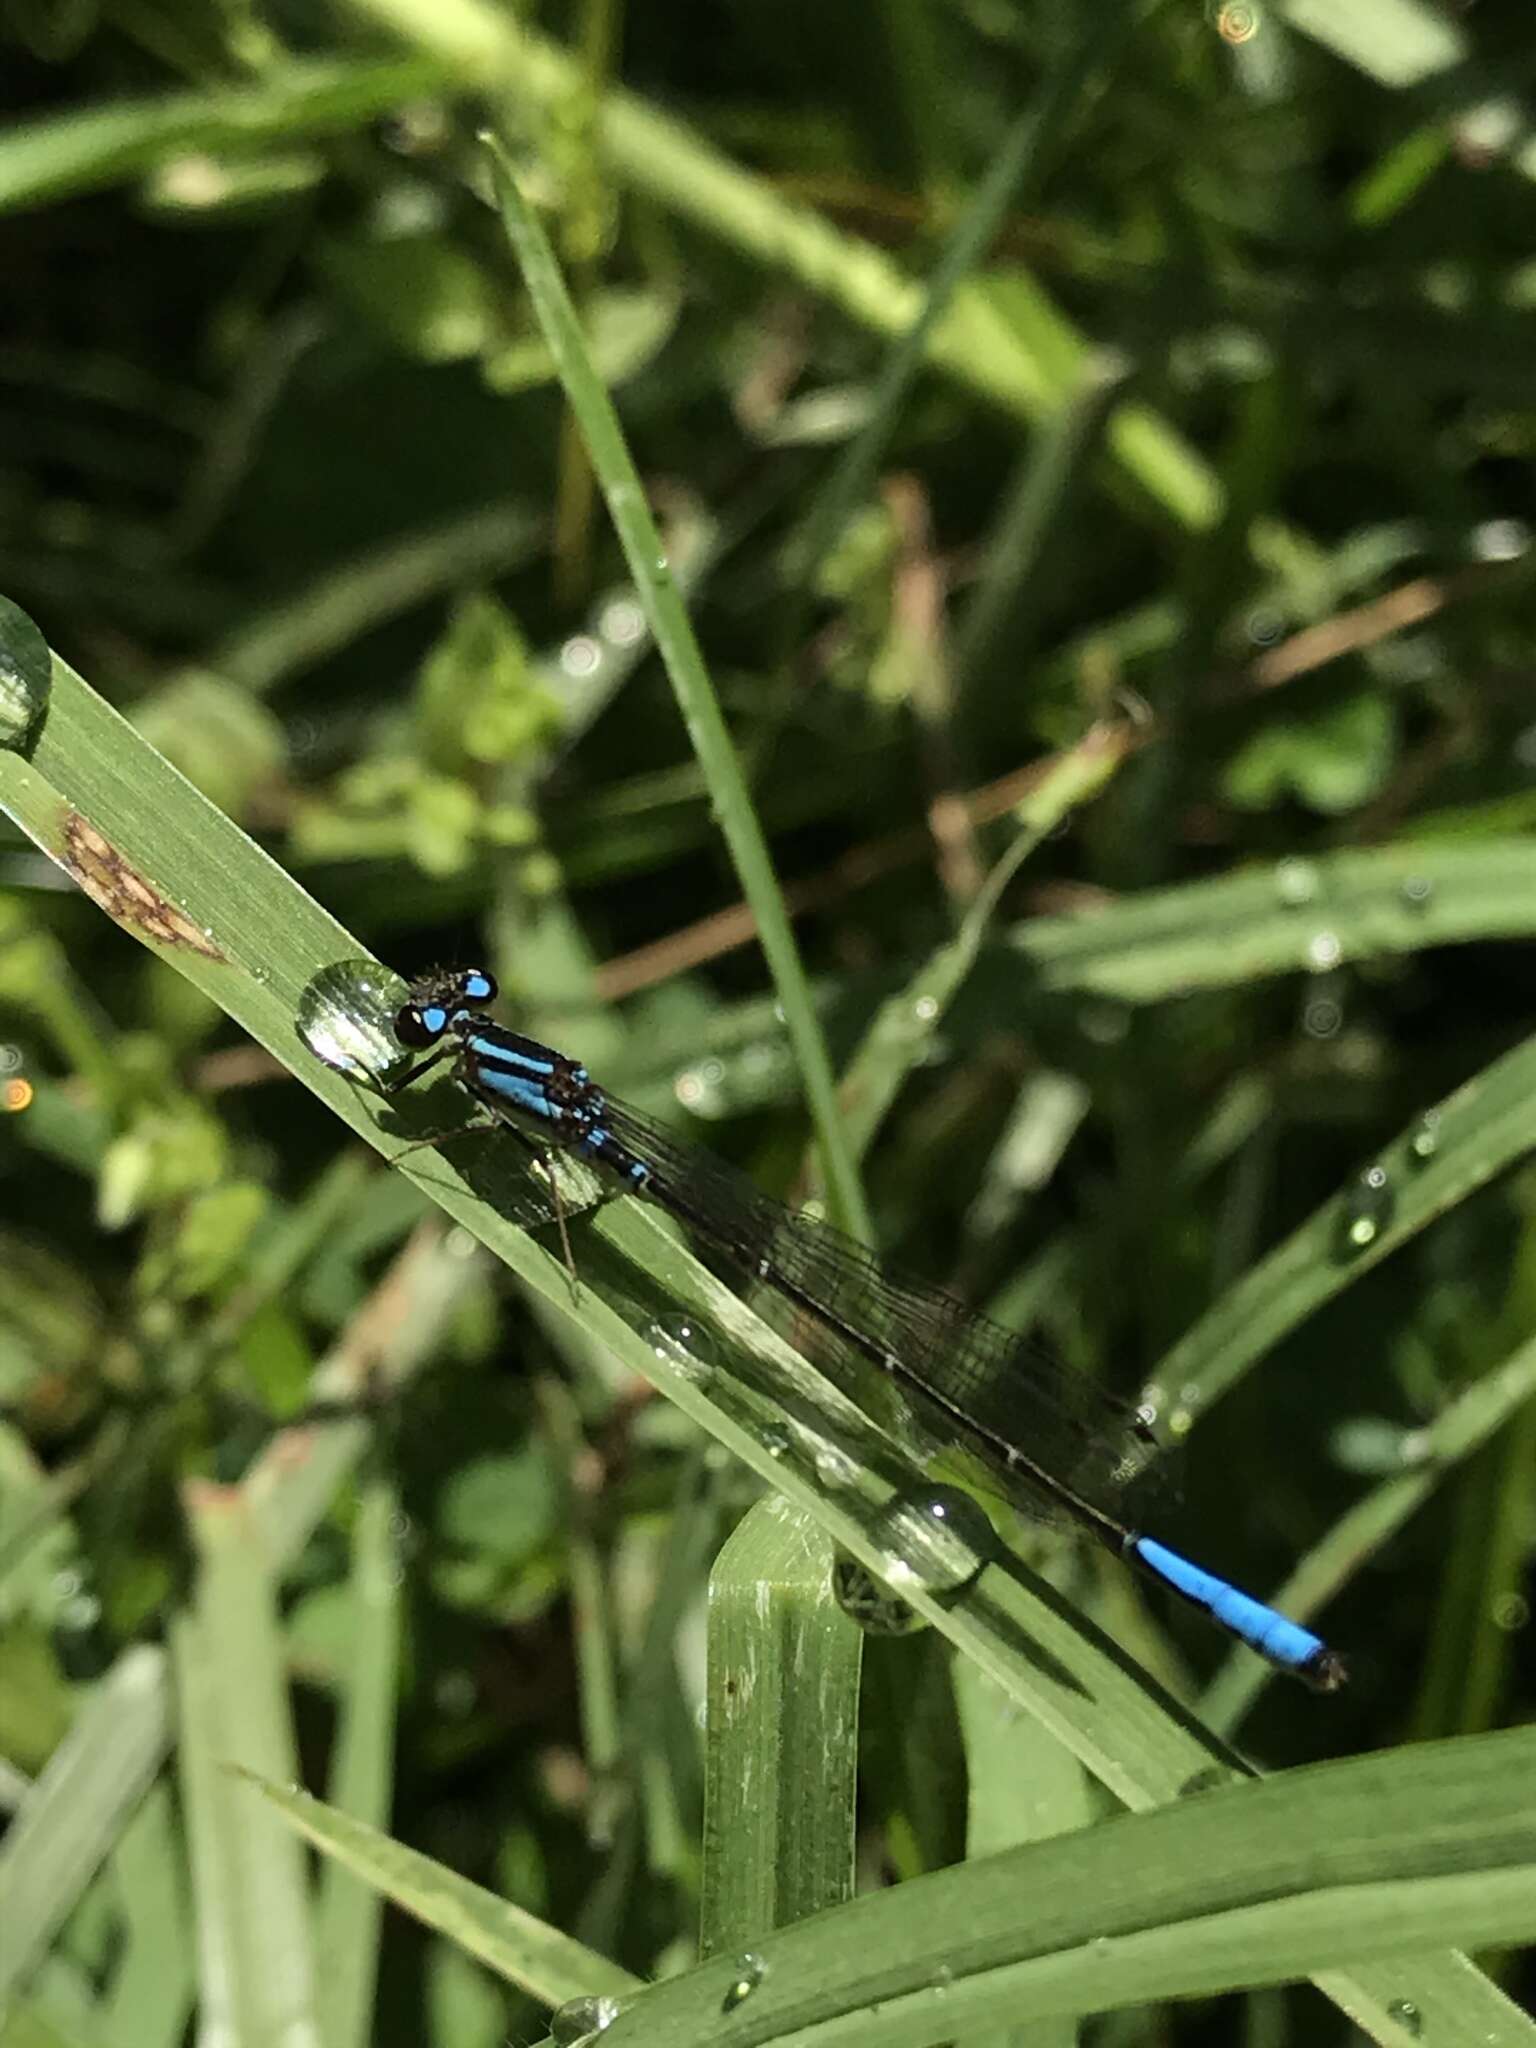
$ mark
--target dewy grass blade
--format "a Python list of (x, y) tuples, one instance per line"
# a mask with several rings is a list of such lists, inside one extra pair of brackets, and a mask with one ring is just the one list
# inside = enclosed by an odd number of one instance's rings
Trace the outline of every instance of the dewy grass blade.
[(242, 1795), (254, 1799), (257, 1793), (279, 1810), (287, 1823), (377, 1891), (546, 2004), (557, 2005), (583, 1995), (621, 1995), (636, 1988), (637, 1980), (628, 1972), (508, 1902), (366, 1824), (296, 1790), (246, 1770)]
[(705, 1811), (699, 1948), (702, 1955), (745, 1952), (761, 1934), (842, 1902), (852, 1895), (862, 1633), (832, 1597), (833, 1546), (811, 1519), (771, 1495), (743, 1518), (721, 1551), (710, 1577)]
[[(1480, 1945), (1527, 1940), (1536, 1929), (1536, 1737), (1524, 1729), (1383, 1753), (1202, 1791), (1149, 1814), (1122, 1816), (888, 1887), (759, 1938), (749, 1959), (729, 1952), (624, 1998), (609, 2028), (615, 2045), (665, 2043), (667, 2048), (718, 2048), (725, 2020), (756, 2048), (939, 2043), (989, 2027), (1292, 1980), (1356, 1957), (1389, 1957), (1349, 1973), (1399, 1976), (1395, 2007), (1350, 2007), (1380, 2041), (1403, 2042), (1418, 2031), (1441, 2048), (1531, 2043), (1531, 2021), (1463, 1964), (1437, 1984), (1414, 1985), (1412, 1966), (1393, 1959), (1407, 1946), (1457, 1938)], [(459, 1898), (475, 1890), (400, 1845), (374, 1839), (302, 1795), (261, 1787), (314, 1840), (368, 1866), (410, 1910), (454, 1931), (487, 1961), (528, 1983), (542, 1943), (559, 1941), (503, 1907), (510, 1942), (500, 1941), (490, 1898), (467, 1920)]]
[(1231, 1286), (1157, 1364), (1148, 1397), (1164, 1412), (1172, 1405), (1166, 1390), (1176, 1388), (1182, 1435), (1265, 1354), (1321, 1305), (1536, 1146), (1536, 1039), (1531, 1039), (1492, 1064), (1441, 1103), (1428, 1106), (1348, 1184)]
[[(1463, 1461), (1486, 1444), (1536, 1396), (1536, 1341), (1531, 1341), (1473, 1382), (1428, 1424), (1403, 1442), (1404, 1469), (1386, 1478), (1354, 1505), (1295, 1567), (1275, 1596), (1278, 1603), (1305, 1618), (1315, 1613), (1356, 1574), (1363, 1561), (1385, 1545), (1438, 1489), (1445, 1485)], [(1262, 1663), (1238, 1651), (1228, 1658), (1201, 1698), (1202, 1718), (1230, 1736), (1271, 1675)]]

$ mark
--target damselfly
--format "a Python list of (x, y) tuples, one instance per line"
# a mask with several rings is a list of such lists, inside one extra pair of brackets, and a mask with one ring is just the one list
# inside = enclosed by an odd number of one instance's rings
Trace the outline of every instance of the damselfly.
[(1143, 1466), (1152, 1441), (1144, 1419), (1027, 1340), (980, 1315), (946, 1292), (888, 1269), (854, 1241), (816, 1218), (790, 1212), (728, 1166), (597, 1087), (583, 1065), (496, 1022), (484, 1012), (498, 992), (488, 972), (472, 969), (429, 976), (412, 986), (393, 1023), (400, 1045), (426, 1055), (384, 1084), (392, 1093), (446, 1059), (459, 1086), (539, 1151), (552, 1147), (594, 1164), (620, 1188), (661, 1206), (694, 1240), (751, 1282), (762, 1285), (898, 1386), (902, 1397), (942, 1435), (975, 1457), (1024, 1512), (1074, 1522), (1207, 1614), (1217, 1625), (1322, 1692), (1337, 1689), (1347, 1675), (1343, 1659), (1312, 1632), (1134, 1527), (1123, 1514), (1126, 1480)]

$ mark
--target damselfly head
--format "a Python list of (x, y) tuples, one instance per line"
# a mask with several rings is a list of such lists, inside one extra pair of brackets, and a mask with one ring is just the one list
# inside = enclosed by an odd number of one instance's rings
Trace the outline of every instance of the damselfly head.
[(412, 985), (406, 1002), (395, 1012), (394, 1031), (401, 1045), (413, 1049), (428, 1047), (440, 1041), (455, 1015), (469, 1009), (479, 1009), (494, 1001), (498, 992), (495, 978), (482, 968), (441, 971), (424, 977)]

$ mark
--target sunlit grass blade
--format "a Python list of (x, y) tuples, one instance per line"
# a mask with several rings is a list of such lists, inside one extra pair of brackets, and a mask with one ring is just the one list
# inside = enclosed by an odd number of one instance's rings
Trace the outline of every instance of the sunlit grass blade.
[(812, 1521), (772, 1497), (744, 1517), (720, 1553), (710, 1579), (709, 1687), (700, 1951), (705, 1956), (748, 1949), (759, 1934), (845, 1900), (852, 1892), (861, 1635), (832, 1597), (833, 1547)]
[(576, 1997), (626, 1993), (637, 1981), (626, 1971), (525, 1912), (364, 1823), (296, 1790), (246, 1771), (241, 1797), (270, 1801), (289, 1825), (383, 1895), (546, 2004), (554, 2007)]
[(125, 1651), (84, 1702), (77, 1720), (29, 1791), (0, 1845), (0, 2010), (13, 1997), (118, 1840), (161, 1763), (168, 1733), (161, 1652), (144, 1645)]
[(515, 169), (499, 141), (488, 139), (501, 217), (612, 517), (635, 586), (711, 794), (713, 807), (754, 915), (803, 1083), (834, 1214), (855, 1236), (868, 1240), (869, 1222), (856, 1168), (841, 1127), (831, 1066), (778, 882), (741, 766), (610, 396), (598, 376), (553, 252), (517, 183)]

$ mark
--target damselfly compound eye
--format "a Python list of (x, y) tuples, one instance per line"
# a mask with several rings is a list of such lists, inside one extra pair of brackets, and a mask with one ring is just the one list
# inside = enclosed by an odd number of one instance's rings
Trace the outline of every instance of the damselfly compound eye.
[(402, 1046), (413, 1049), (424, 1048), (434, 1044), (441, 1035), (446, 1021), (443, 1011), (436, 1008), (425, 1012), (413, 1004), (407, 1004), (397, 1011), (394, 1022), (395, 1035)]

